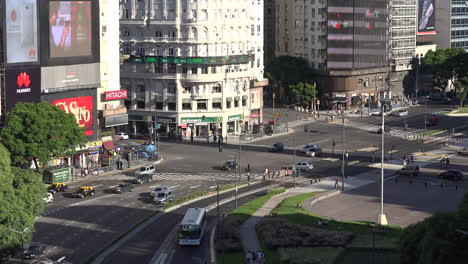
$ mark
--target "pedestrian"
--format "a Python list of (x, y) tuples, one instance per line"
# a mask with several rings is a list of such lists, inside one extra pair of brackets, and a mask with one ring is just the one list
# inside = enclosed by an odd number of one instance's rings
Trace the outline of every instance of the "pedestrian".
[(252, 259), (252, 255), (250, 250), (249, 250), (246, 255), (246, 264), (251, 264), (252, 262), (251, 263)]
[(448, 169), (449, 166), (449, 162), (450, 164), (449, 159), (450, 158), (446, 158), (446, 166)]
[(407, 164), (407, 160), (405, 159), (403, 159), (403, 166), (405, 167)]
[(334, 188), (339, 188), (339, 181), (338, 177), (336, 177), (335, 182)]
[(440, 161), (440, 168), (442, 169), (443, 168), (443, 164), (445, 160), (444, 159), (446, 158), (442, 158)]
[(225, 138), (226, 144), (228, 144), (228, 138), (227, 134)]
[(257, 260), (258, 264), (264, 264), (264, 256), (261, 250), (259, 250), (257, 254)]
[(213, 139), (214, 141), (212, 142), (216, 143), (217, 139), (217, 135), (215, 134), (213, 134)]
[(255, 254), (255, 251), (252, 251), (252, 263), (256, 263), (255, 264), (257, 263), (257, 254)]

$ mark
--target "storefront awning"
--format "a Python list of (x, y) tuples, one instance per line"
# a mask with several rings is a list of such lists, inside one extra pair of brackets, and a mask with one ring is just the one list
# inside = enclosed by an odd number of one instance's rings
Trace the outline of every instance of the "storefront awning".
[(107, 150), (113, 150), (115, 149), (115, 145), (114, 145), (113, 141), (106, 141), (104, 142), (103, 143), (104, 149)]

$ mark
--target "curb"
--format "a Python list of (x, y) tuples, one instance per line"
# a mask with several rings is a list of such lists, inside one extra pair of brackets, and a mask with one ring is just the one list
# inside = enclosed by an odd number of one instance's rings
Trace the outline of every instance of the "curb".
[(311, 207), (316, 203), (320, 201), (337, 195), (342, 193), (342, 191), (340, 190), (335, 190), (331, 191), (328, 191), (324, 193), (321, 195), (314, 197), (311, 198), (309, 205)]

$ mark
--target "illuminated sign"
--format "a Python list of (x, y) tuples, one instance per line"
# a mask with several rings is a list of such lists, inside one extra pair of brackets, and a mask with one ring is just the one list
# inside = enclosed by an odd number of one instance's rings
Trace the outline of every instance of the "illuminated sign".
[(52, 105), (58, 106), (63, 110), (68, 113), (72, 113), (75, 117), (79, 126), (85, 128), (85, 135), (88, 136), (93, 135), (93, 96), (84, 96), (86, 97), (81, 97), (61, 99), (55, 100), (51, 102)]
[(149, 56), (141, 57), (131, 56), (123, 62), (132, 63), (151, 63), (184, 64), (197, 64), (212, 65), (216, 65), (237, 64), (248, 63), (254, 60), (254, 55), (236, 55), (234, 56), (212, 57), (169, 57)]
[(8, 111), (13, 108), (16, 103), (21, 102), (40, 102), (40, 67), (11, 67), (6, 69), (5, 88), (6, 110)]
[(116, 100), (127, 99), (128, 97), (128, 95), (127, 90), (120, 90), (116, 91), (111, 91), (105, 92), (105, 100), (107, 101)]

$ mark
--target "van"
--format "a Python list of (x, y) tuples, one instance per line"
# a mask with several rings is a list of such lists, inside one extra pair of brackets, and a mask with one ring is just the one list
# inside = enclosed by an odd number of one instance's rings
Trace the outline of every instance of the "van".
[(173, 198), (172, 191), (168, 189), (164, 189), (157, 193), (153, 200), (155, 204), (163, 204), (167, 202), (172, 202), (173, 200)]
[(153, 165), (146, 165), (142, 167), (140, 167), (140, 169), (135, 172), (136, 177), (137, 176), (147, 174), (151, 175), (154, 174), (155, 170), (155, 166)]

